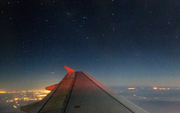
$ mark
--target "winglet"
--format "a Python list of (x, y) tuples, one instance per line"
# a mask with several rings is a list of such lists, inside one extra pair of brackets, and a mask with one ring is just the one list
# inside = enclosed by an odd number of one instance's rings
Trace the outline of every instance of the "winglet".
[(51, 91), (59, 84), (53, 84), (55, 85), (48, 86), (44, 89)]
[(63, 67), (69, 72), (67, 73), (72, 73), (76, 71), (66, 66)]

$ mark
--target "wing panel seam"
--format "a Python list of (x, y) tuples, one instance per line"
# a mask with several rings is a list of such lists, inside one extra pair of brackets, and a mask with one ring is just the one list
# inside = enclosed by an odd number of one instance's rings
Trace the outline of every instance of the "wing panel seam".
[(77, 74), (77, 73), (76, 71), (75, 77), (73, 81), (72, 86), (69, 92), (69, 94), (65, 100), (67, 100), (66, 104), (64, 108), (63, 113), (65, 113), (68, 105), (68, 103), (70, 99), (74, 86), (76, 80)]
[(62, 81), (66, 78), (63, 78), (61, 82), (60, 80), (60, 82), (53, 93), (49, 98), (44, 104), (38, 112), (38, 113), (42, 112), (41, 111), (48, 102), (50, 100), (57, 90), (62, 83)]

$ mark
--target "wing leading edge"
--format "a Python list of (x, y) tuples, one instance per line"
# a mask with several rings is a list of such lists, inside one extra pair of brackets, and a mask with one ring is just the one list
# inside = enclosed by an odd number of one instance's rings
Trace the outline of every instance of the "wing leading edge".
[(37, 103), (21, 107), (21, 110), (31, 113), (102, 113), (147, 113), (146, 111), (139, 107), (134, 104), (116, 93), (91, 76), (91, 75), (86, 72), (78, 71), (73, 70), (67, 67), (65, 67), (68, 71), (68, 72), (65, 77), (64, 77), (60, 83), (54, 85), (50, 88), (48, 89), (52, 90), (43, 100)]

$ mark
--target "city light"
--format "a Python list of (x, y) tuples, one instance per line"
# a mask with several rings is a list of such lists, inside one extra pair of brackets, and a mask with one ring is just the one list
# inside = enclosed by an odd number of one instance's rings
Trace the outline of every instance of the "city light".
[(7, 93), (4, 91), (0, 91), (0, 93)]
[(15, 101), (20, 100), (18, 98), (14, 98)]
[(16, 109), (19, 108), (15, 105), (12, 106)]
[(154, 90), (157, 90), (157, 87), (153, 87)]
[(128, 88), (128, 90), (135, 90), (137, 88)]

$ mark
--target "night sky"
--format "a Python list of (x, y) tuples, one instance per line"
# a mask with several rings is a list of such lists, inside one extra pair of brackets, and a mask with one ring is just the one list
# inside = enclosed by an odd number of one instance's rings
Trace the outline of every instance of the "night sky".
[(86, 71), (88, 72), (97, 79), (109, 86), (115, 85), (120, 86), (176, 86), (180, 87), (180, 4), (180, 0), (17, 0), (4, 0), (0, 2), (0, 86), (0, 90), (42, 89), (47, 86), (57, 83), (63, 78), (67, 71), (62, 66), (67, 66), (73, 69)]

